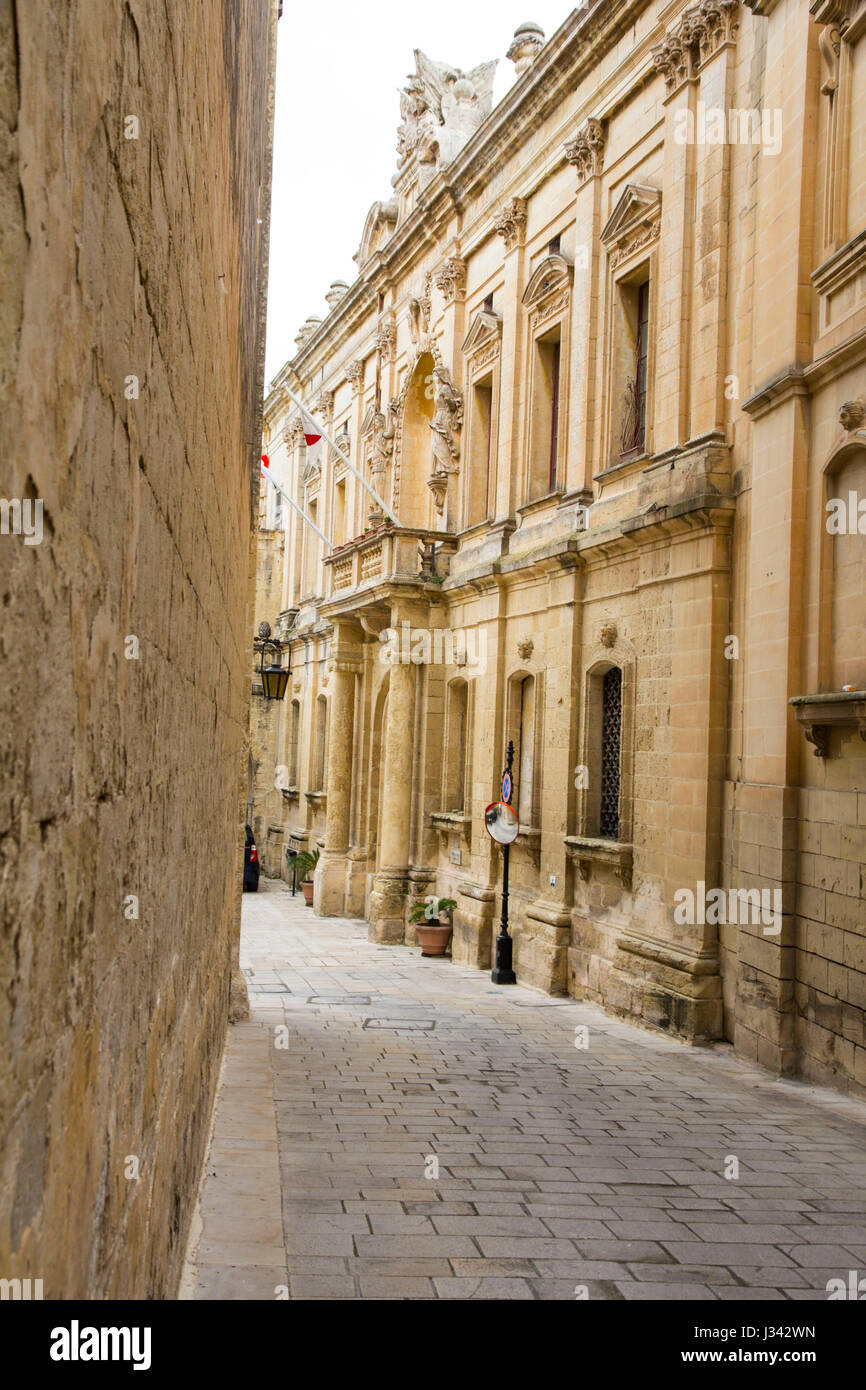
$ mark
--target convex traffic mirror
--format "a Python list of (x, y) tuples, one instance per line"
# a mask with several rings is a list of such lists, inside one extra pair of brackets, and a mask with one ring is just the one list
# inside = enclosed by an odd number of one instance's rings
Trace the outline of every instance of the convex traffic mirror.
[(517, 815), (512, 806), (505, 802), (496, 802), (487, 807), (484, 814), (484, 821), (486, 830), (493, 840), (502, 845), (510, 844), (516, 839), (519, 831), (519, 823)]

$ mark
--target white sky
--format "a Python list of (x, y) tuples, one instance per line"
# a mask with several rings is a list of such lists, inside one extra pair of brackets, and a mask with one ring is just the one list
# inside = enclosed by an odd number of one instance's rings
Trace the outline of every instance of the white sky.
[(326, 316), (325, 295), (333, 279), (354, 282), (358, 269), (353, 259), (371, 203), (393, 196), (390, 181), (397, 167), (396, 140), (400, 116), (398, 91), (414, 68), (413, 49), (419, 47), (431, 58), (466, 70), (499, 57), (494, 96), (498, 101), (516, 79), (514, 64), (504, 58), (518, 24), (533, 19), (549, 39), (575, 6), (567, 0), (535, 0), (487, 4), (474, 0), (440, 0), (421, 6), (386, 0), (306, 0), (287, 0), (279, 24), (266, 369), (266, 386), (296, 350), (294, 338), (308, 315)]

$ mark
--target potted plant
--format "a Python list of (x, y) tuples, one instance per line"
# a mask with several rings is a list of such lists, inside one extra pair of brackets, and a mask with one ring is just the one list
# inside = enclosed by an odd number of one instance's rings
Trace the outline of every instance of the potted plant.
[[(419, 941), (423, 956), (444, 956), (449, 945), (453, 928), (451, 919), (457, 905), (456, 900), (432, 896), (423, 900), (418, 900), (413, 904), (409, 917), (410, 923), (417, 924)], [(445, 917), (446, 921), (441, 921), (440, 917)]]
[(314, 890), (313, 876), (320, 857), (320, 850), (316, 848), (311, 851), (303, 851), (295, 859), (294, 866), (301, 877), (300, 885), (303, 893), (306, 905), (312, 906)]

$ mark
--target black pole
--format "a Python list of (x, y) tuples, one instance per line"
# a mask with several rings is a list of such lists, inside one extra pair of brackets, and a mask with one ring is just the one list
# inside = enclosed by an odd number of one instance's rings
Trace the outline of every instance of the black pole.
[[(503, 849), (503, 870), (500, 930), (496, 943), (495, 966), (491, 973), (492, 982), (499, 984), (517, 984), (516, 975), (512, 967), (512, 956), (513, 944), (508, 929), (509, 867), (510, 844), (504, 844)], [(506, 766), (505, 771), (509, 777), (509, 793), (506, 804), (511, 804), (511, 794), (514, 748), (513, 741), (509, 740), (506, 752)]]

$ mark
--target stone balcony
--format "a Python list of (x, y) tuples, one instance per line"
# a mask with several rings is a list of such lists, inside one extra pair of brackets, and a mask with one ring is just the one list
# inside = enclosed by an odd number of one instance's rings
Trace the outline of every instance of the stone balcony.
[(449, 574), (450, 560), (457, 547), (457, 539), (451, 533), (413, 528), (396, 527), (388, 521), (338, 548), (325, 558), (325, 602), (342, 599), (352, 592), (380, 586), (384, 581), (401, 583), (442, 582)]

